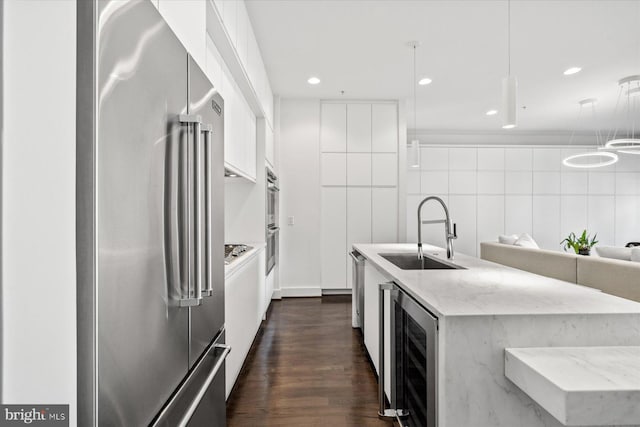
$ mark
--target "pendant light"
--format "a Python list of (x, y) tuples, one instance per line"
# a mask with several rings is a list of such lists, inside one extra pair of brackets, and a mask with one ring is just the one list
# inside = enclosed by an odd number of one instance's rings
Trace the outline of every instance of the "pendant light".
[(605, 150), (614, 150), (621, 153), (640, 155), (640, 130), (637, 130), (636, 122), (640, 113), (640, 75), (634, 75), (618, 80), (619, 88), (618, 100), (613, 114), (619, 118), (615, 130), (604, 146)]
[(516, 77), (511, 75), (511, 1), (508, 0), (508, 23), (507, 27), (508, 33), (508, 74), (502, 81), (502, 100), (503, 122), (503, 129), (511, 129), (517, 127), (517, 81)]
[[(417, 48), (421, 43), (417, 41), (412, 41), (407, 43), (413, 50), (413, 77), (412, 81), (413, 93), (413, 97), (414, 129), (417, 130), (417, 99), (416, 88), (417, 84), (416, 61), (416, 52)], [(414, 139), (410, 142), (409, 153), (409, 163), (410, 167), (415, 168), (420, 168), (420, 158), (419, 139)]]
[(595, 150), (568, 156), (567, 158), (563, 159), (563, 164), (568, 167), (577, 168), (597, 168), (611, 165), (618, 161), (618, 156), (614, 153), (607, 151), (603, 151), (604, 146), (602, 144), (603, 140), (601, 132), (597, 129), (596, 105), (598, 100), (594, 98), (589, 98), (579, 101), (579, 109), (577, 122), (570, 136), (569, 145), (572, 145), (578, 123), (579, 123), (584, 108), (590, 108), (591, 112), (591, 122), (596, 124), (596, 129), (595, 134), (597, 149)]

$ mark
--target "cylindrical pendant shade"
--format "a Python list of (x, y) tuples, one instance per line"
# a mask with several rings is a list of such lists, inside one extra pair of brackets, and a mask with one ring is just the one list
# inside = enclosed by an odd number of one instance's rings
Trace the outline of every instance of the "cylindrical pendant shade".
[(506, 129), (510, 129), (517, 126), (517, 79), (513, 76), (509, 76), (502, 79), (502, 96), (503, 128)]
[(412, 140), (410, 145), (409, 152), (409, 161), (410, 167), (415, 168), (419, 168), (420, 166), (420, 159), (419, 140)]

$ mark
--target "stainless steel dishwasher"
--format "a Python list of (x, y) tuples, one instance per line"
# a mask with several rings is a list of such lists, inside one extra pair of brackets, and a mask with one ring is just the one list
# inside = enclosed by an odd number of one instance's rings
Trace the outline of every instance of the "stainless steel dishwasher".
[(361, 330), (364, 335), (364, 269), (365, 259), (361, 254), (354, 250), (350, 254), (353, 260), (352, 277), (353, 294), (354, 296), (353, 300), (356, 305), (356, 326), (361, 329)]

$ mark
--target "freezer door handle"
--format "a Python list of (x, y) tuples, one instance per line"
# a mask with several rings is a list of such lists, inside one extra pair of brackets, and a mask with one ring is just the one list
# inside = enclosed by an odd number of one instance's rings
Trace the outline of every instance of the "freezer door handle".
[(212, 382), (223, 365), (227, 356), (231, 350), (230, 346), (219, 344), (214, 344), (214, 348), (221, 351), (216, 362), (202, 385), (177, 426), (181, 427), (185, 427), (188, 423), (193, 415)]
[[(199, 234), (201, 214), (198, 209), (202, 203), (201, 201), (202, 185), (200, 161), (202, 157), (198, 154), (201, 149), (201, 115), (179, 115), (179, 120), (182, 125), (193, 126), (193, 140), (188, 142), (182, 150), (187, 161), (182, 162), (186, 164), (186, 205), (183, 209), (186, 217), (185, 225), (186, 231), (186, 261), (187, 295), (180, 299), (179, 306), (196, 306), (202, 303), (202, 283), (201, 274), (202, 266), (197, 257), (200, 252), (200, 243)], [(185, 175), (185, 170), (180, 172)]]
[(212, 211), (212, 187), (213, 183), (212, 170), (213, 161), (212, 154), (212, 137), (213, 127), (209, 124), (202, 124), (202, 131), (204, 134), (204, 143), (203, 145), (204, 159), (204, 219), (205, 223), (203, 228), (205, 241), (204, 244), (204, 263), (206, 287), (202, 292), (202, 296), (213, 296), (213, 270), (212, 255), (213, 245), (212, 226), (213, 222)]

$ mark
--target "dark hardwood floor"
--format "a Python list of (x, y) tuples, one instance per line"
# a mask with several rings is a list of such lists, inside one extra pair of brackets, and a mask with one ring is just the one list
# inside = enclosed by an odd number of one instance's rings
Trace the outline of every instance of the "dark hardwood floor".
[(368, 360), (358, 332), (351, 327), (351, 296), (326, 296), (321, 298), (290, 298), (273, 302), (267, 320), (263, 324), (227, 403), (228, 426), (390, 426), (394, 424), (377, 418), (377, 381)]

